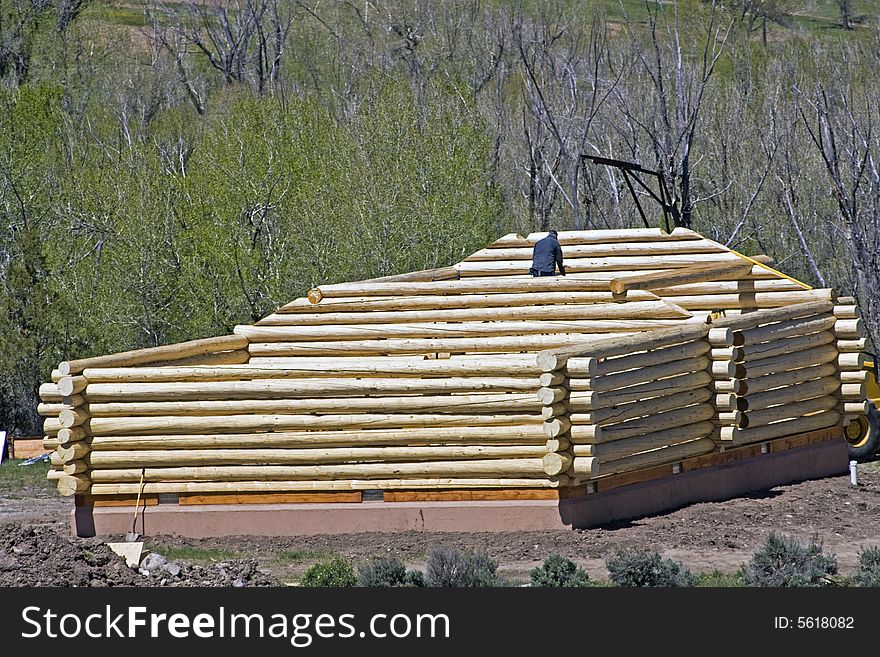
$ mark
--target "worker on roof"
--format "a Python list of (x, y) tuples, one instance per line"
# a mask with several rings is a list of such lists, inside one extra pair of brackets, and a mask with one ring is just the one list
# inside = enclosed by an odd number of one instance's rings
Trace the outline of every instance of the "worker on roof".
[(566, 272), (563, 263), (563, 255), (561, 247), (558, 240), (558, 234), (556, 230), (550, 230), (547, 237), (540, 240), (535, 244), (533, 252), (532, 266), (528, 272), (533, 276), (555, 276), (557, 264), (560, 275), (565, 276)]

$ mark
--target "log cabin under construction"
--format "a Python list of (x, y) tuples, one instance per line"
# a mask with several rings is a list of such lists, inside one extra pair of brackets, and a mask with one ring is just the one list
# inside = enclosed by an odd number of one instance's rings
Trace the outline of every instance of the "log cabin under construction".
[(471, 530), (583, 526), (847, 469), (843, 425), (865, 410), (863, 363), (864, 333), (853, 299), (805, 285), (772, 268), (765, 257), (748, 258), (693, 231), (679, 228), (668, 234), (656, 229), (560, 231), (567, 277), (529, 277), (533, 244), (546, 234), (507, 235), (450, 267), (358, 282), (320, 285), (253, 325), (237, 326), (231, 335), (61, 363), (40, 391), (46, 448), (53, 450), (50, 475), (63, 495), (75, 496), (74, 525), (78, 534), (128, 532), (134, 505), (139, 505), (143, 532), (180, 534), (337, 532), (423, 528)]

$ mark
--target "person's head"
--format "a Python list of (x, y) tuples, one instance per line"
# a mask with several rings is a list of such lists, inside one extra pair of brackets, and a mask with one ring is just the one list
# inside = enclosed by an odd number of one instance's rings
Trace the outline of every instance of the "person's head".
[(558, 239), (558, 234), (556, 230), (554, 229), (552, 229), (548, 231), (548, 234), (553, 237)]

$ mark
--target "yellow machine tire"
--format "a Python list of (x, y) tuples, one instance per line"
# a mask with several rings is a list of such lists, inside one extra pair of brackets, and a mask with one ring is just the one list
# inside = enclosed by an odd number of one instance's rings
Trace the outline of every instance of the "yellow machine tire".
[(850, 460), (867, 461), (874, 457), (880, 447), (880, 411), (874, 403), (869, 400), (869, 409), (867, 414), (858, 418), (845, 427), (845, 437), (847, 441)]

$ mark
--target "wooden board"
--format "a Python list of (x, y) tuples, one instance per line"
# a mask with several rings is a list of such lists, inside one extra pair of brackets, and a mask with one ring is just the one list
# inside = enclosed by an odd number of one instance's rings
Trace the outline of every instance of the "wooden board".
[(495, 490), (447, 490), (425, 491), (385, 491), (383, 498), (385, 502), (416, 502), (439, 501), (479, 501), (496, 500), (500, 501), (511, 500), (536, 500), (559, 499), (561, 491), (553, 489), (499, 489)]
[(99, 496), (95, 497), (86, 495), (75, 495), (75, 507), (131, 507), (133, 514), (136, 503), (139, 510), (144, 506), (154, 506), (158, 504), (158, 495), (147, 495), (141, 496), (139, 504), (136, 496), (122, 495), (117, 495)]
[(291, 503), (295, 504), (312, 503), (361, 503), (362, 495), (360, 491), (346, 492), (294, 493), (241, 493), (235, 494), (219, 493), (179, 494), (179, 502), (180, 506), (189, 505), (244, 504), (284, 504)]
[(11, 438), (11, 458), (18, 459), (25, 459), (44, 454), (49, 451), (44, 448), (42, 436), (31, 438)]

